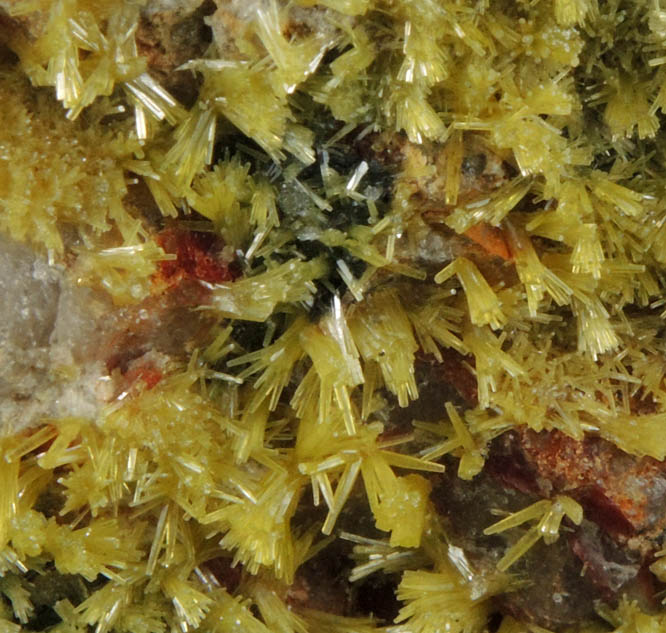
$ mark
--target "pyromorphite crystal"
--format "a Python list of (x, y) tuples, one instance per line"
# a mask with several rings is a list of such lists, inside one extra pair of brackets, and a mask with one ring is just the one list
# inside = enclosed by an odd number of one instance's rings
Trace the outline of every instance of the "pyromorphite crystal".
[(666, 528), (666, 344), (663, 337), (666, 269), (666, 135), (660, 124), (666, 102), (666, 14), (657, 2), (410, 0), (0, 0), (0, 362), (0, 630), (255, 633), (467, 633), (541, 631), (662, 631), (666, 626), (661, 600)]

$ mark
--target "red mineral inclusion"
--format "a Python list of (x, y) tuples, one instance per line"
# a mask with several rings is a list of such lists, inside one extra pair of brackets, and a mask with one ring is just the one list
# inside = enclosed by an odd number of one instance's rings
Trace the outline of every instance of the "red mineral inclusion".
[(221, 283), (230, 281), (238, 276), (231, 263), (223, 254), (223, 241), (215, 234), (170, 226), (158, 234), (156, 240), (166, 253), (176, 255), (174, 259), (162, 261), (153, 279), (153, 293), (137, 305), (128, 307), (115, 313), (107, 340), (99, 346), (109, 372), (117, 370), (122, 377), (121, 391), (126, 392), (139, 382), (150, 390), (165, 377), (165, 359), (182, 357), (205, 342), (207, 334), (216, 319), (194, 309), (209, 302), (211, 291), (204, 283)]
[(168, 228), (160, 233), (157, 240), (166, 253), (176, 255), (176, 260), (160, 261), (160, 276), (171, 285), (186, 279), (194, 279), (212, 283), (220, 283), (231, 280), (236, 277), (229, 264), (223, 260), (221, 254), (223, 245), (219, 237), (211, 233), (184, 230), (175, 228)]
[(146, 364), (133, 367), (124, 374), (125, 379), (130, 385), (140, 379), (144, 383), (147, 389), (152, 389), (163, 377), (163, 372), (152, 364), (147, 362)]

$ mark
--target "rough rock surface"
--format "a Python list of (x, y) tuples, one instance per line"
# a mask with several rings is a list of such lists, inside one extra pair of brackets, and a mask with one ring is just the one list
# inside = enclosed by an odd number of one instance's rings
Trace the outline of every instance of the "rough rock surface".
[(623, 452), (601, 438), (589, 436), (579, 442), (556, 431), (536, 433), (530, 430), (516, 430), (504, 434), (492, 442), (484, 471), (471, 481), (463, 481), (455, 475), (457, 468), (452, 459), (446, 475), (436, 477), (432, 497), (439, 512), (445, 517), (453, 542), (462, 548), (479, 569), (493, 569), (502, 555), (524, 532), (520, 528), (489, 536), (483, 530), (496, 522), (500, 515), (518, 511), (541, 499), (565, 493), (583, 506), (585, 519), (579, 526), (564, 522), (558, 541), (550, 546), (538, 541), (509, 571), (530, 580), (518, 589), (499, 597), (496, 602), (500, 611), (553, 630), (595, 619), (594, 603), (599, 600), (614, 607), (622, 594), (629, 595), (648, 611), (656, 607), (656, 579), (647, 571), (655, 552), (661, 548), (666, 522), (665, 506), (666, 474), (664, 464), (648, 458), (638, 458)]
[[(198, 241), (186, 241), (187, 248), (155, 280), (156, 292), (137, 305), (118, 308), (104, 292), (77, 285), (64, 269), (49, 265), (48, 261), (24, 246), (0, 235), (0, 294), (4, 299), (0, 304), (0, 428), (4, 432), (20, 430), (44, 418), (69, 416), (93, 418), (104, 403), (130, 389), (140, 380), (149, 388), (160, 380), (167, 365), (188, 358), (198, 340), (206, 335), (214, 321), (204, 312), (192, 312), (191, 307), (205, 304), (209, 290), (198, 281), (214, 275), (217, 281), (230, 278), (227, 264), (218, 260), (218, 252), (207, 242), (202, 242), (212, 250), (203, 250)], [(182, 245), (183, 238), (174, 246), (174, 235), (168, 233), (172, 241), (164, 244), (167, 250)]]
[(101, 316), (109, 304), (90, 290), (75, 287), (65, 279), (65, 274), (25, 247), (0, 236), (0, 296), (4, 297), (0, 305), (0, 424), (2, 430), (23, 428), (39, 418), (60, 415), (93, 416), (103, 396), (105, 367), (90, 353), (101, 333)]
[(203, 56), (212, 36), (209, 28), (205, 23), (205, 17), (214, 11), (214, 4), (209, 0), (190, 0), (182, 2), (171, 0), (156, 0), (150, 2), (144, 7), (136, 36), (137, 44), (140, 54), (146, 57), (150, 71), (171, 94), (184, 104), (191, 105), (196, 98), (198, 85), (195, 75), (188, 71), (176, 71), (178, 67), (189, 60)]

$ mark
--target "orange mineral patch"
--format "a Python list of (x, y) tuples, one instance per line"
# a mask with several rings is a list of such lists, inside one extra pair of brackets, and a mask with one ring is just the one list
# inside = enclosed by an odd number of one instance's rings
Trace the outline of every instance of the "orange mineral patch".
[(512, 257), (510, 249), (502, 229), (482, 222), (472, 227), (463, 234), (484, 248), (489, 254), (498, 256), (505, 260), (511, 260)]

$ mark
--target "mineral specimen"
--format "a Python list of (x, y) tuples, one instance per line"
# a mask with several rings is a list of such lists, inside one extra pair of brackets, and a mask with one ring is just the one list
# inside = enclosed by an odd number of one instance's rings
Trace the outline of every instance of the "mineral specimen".
[(666, 13), (657, 1), (290, 0), (0, 0), (0, 631), (207, 633), (544, 633), (656, 633), (666, 629), (662, 600), (666, 573), (666, 398), (665, 373), (666, 156), (662, 120), (666, 97)]

